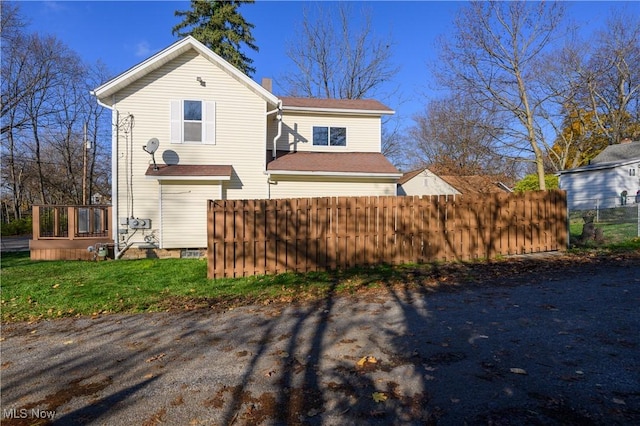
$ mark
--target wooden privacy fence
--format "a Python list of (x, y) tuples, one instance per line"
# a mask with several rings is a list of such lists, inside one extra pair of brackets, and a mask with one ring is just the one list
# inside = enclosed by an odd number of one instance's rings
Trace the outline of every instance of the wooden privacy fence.
[(512, 194), (491, 194), (456, 196), (429, 196), (337, 197), (258, 200), (208, 200), (208, 277), (213, 278), (282, 273), (286, 271), (302, 272), (337, 269), (382, 263), (396, 264), (486, 258), (507, 255), (562, 250), (567, 246), (566, 194), (562, 191), (552, 190)]

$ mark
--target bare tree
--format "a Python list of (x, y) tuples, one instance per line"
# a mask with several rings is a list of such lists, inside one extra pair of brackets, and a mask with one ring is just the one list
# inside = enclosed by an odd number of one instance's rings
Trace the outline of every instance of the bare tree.
[(588, 91), (588, 98), (590, 109), (594, 112), (596, 123), (612, 144), (619, 143), (624, 137), (637, 136), (633, 134), (640, 129), (631, 129), (632, 117), (638, 114), (637, 110), (633, 113), (630, 109), (638, 106), (640, 95), (640, 41), (640, 21), (629, 18), (622, 9), (610, 17), (604, 30), (597, 33), (594, 44), (596, 48), (586, 64), (586, 68), (580, 69), (580, 74)]
[(416, 150), (413, 159), (413, 166), (429, 166), (435, 173), (465, 175), (486, 174), (512, 176), (515, 174), (516, 162), (497, 153), (496, 143), (502, 131), (495, 115), (460, 95), (430, 101), (423, 112), (416, 114), (413, 118), (414, 124), (408, 129), (408, 135), (412, 140)]
[(454, 25), (456, 31), (453, 38), (439, 40), (442, 47), (441, 61), (437, 74), (438, 80), (447, 87), (472, 99), (477, 105), (501, 115), (504, 122), (502, 137), (503, 147), (511, 155), (520, 155), (525, 152), (532, 154), (541, 190), (545, 188), (544, 173), (545, 154), (541, 140), (544, 136), (541, 125), (537, 122), (543, 103), (547, 101), (550, 94), (539, 90), (537, 62), (541, 55), (553, 42), (563, 16), (563, 8), (561, 4), (534, 3), (515, 1), (511, 2), (474, 2), (463, 8)]
[(106, 196), (108, 193), (109, 169), (108, 152), (100, 141), (109, 137), (100, 133), (105, 126), (101, 119), (103, 111), (89, 96), (89, 90), (106, 80), (106, 73), (102, 67), (98, 74), (94, 68), (87, 67), (74, 52), (54, 37), (23, 33), (18, 9), (10, 10), (17, 23), (11, 24), (4, 13), (9, 10), (2, 3), (2, 129), (1, 136), (2, 158), (2, 196), (6, 218), (10, 204), (13, 210), (12, 218), (17, 219), (34, 203), (79, 203), (82, 199), (83, 153), (84, 145), (83, 126), (88, 123), (88, 133), (93, 142), (88, 157), (89, 196), (95, 183)]
[(399, 70), (391, 61), (392, 45), (389, 38), (381, 38), (374, 34), (370, 13), (364, 9), (359, 15), (362, 23), (359, 27), (355, 27), (356, 20), (352, 11), (347, 4), (340, 3), (337, 7), (333, 5), (329, 8), (318, 7), (315, 19), (311, 17), (309, 9), (305, 10), (299, 37), (287, 46), (287, 55), (297, 68), (297, 72), (287, 74), (284, 78), (289, 87), (288, 91), (291, 95), (300, 96), (347, 99), (360, 99), (379, 95), (384, 85), (392, 80)]

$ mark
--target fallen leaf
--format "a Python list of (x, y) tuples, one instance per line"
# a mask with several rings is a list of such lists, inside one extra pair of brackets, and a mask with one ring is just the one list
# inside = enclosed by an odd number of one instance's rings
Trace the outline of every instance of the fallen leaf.
[(432, 381), (430, 380), (435, 380), (435, 376), (434, 376), (427, 374), (424, 376), (425, 380)]
[(60, 284), (56, 284), (52, 286), (52, 288), (57, 289), (58, 288)]
[(74, 343), (74, 341), (72, 340), (68, 340), (62, 343), (65, 345), (68, 345)]
[(525, 375), (529, 374), (526, 371), (526, 370), (519, 368), (510, 368), (510, 372), (516, 374)]
[(355, 364), (359, 367), (363, 367), (368, 363), (374, 364), (377, 363), (377, 359), (375, 357), (371, 356), (366, 356), (364, 357), (363, 357)]
[(374, 392), (372, 395), (373, 400), (378, 403), (386, 401), (388, 397), (382, 392)]
[(163, 357), (167, 355), (165, 353), (161, 353), (161, 354), (156, 355), (146, 360), (145, 362), (149, 363), (163, 358)]
[(613, 398), (612, 400), (615, 404), (622, 405), (626, 405), (625, 401), (617, 398)]

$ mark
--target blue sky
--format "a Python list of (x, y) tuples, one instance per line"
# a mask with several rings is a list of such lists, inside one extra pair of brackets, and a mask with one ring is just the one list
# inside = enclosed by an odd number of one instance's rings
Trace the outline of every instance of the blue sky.
[[(180, 21), (174, 14), (175, 10), (189, 10), (189, 1), (21, 1), (20, 6), (23, 15), (30, 23), (27, 31), (55, 35), (90, 64), (101, 59), (115, 76), (177, 40), (171, 33), (172, 27)], [(353, 1), (352, 6), (355, 12), (364, 6), (370, 11), (377, 37), (385, 37), (390, 35), (394, 42), (394, 63), (401, 67), (395, 83), (399, 88), (398, 97), (383, 100), (405, 121), (422, 108), (428, 98), (437, 94), (431, 91), (427, 64), (437, 60), (437, 35), (450, 33), (455, 13), (465, 3), (453, 1), (375, 1), (369, 2)], [(256, 71), (252, 78), (259, 82), (263, 76), (274, 78), (274, 91), (279, 95), (283, 90), (278, 84), (278, 77), (294, 69), (286, 55), (286, 45), (295, 39), (298, 26), (307, 2), (258, 0), (255, 4), (242, 6), (240, 10), (247, 21), (256, 25), (253, 34), (260, 51), (244, 50), (253, 60)], [(580, 2), (567, 2), (568, 13), (585, 29), (603, 26), (612, 7), (620, 6), (619, 2)], [(640, 1), (631, 10), (637, 10), (640, 18)]]

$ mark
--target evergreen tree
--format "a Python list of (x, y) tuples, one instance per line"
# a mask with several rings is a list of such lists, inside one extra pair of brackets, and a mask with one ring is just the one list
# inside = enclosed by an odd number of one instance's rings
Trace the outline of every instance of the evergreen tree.
[(186, 11), (176, 11), (175, 16), (182, 17), (183, 21), (176, 25), (172, 30), (172, 34), (182, 37), (190, 35), (197, 39), (234, 66), (249, 76), (256, 71), (251, 65), (254, 61), (241, 52), (240, 45), (243, 43), (253, 50), (258, 51), (255, 40), (251, 34), (254, 25), (247, 22), (237, 10), (242, 3), (254, 3), (254, 0), (240, 1), (202, 0), (191, 0), (191, 9)]

